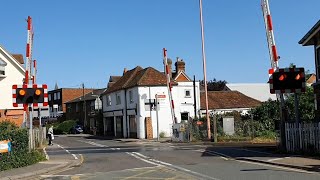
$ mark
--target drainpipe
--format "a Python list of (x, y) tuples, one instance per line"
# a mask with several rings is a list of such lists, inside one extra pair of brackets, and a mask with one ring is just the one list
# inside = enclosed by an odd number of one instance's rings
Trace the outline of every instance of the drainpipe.
[(124, 110), (125, 115), (126, 129), (127, 138), (129, 138), (129, 129), (128, 125), (127, 112), (127, 89), (124, 89), (125, 93), (125, 99), (124, 97), (125, 101), (125, 112)]

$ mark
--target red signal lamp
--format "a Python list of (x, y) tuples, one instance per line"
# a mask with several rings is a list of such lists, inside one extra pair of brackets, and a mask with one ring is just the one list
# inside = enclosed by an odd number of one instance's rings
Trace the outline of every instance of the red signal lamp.
[(286, 79), (287, 75), (285, 74), (281, 74), (283, 75), (280, 75), (279, 79), (280, 81), (284, 81)]
[(300, 74), (300, 73), (296, 75), (295, 80), (300, 80), (302, 78)]

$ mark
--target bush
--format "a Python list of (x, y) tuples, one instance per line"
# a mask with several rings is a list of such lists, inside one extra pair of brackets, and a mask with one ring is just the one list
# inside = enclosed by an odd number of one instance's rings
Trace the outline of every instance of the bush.
[(3, 121), (5, 122), (0, 122), (0, 140), (10, 140), (12, 144), (12, 150), (9, 155), (9, 153), (0, 154), (0, 171), (21, 167), (33, 164), (43, 160), (45, 160), (45, 158), (44, 154), (36, 150), (29, 153), (28, 146), (28, 130), (24, 128), (18, 128), (14, 123), (7, 121)]
[(160, 138), (164, 138), (165, 136), (165, 132), (161, 131), (163, 132), (160, 132), (159, 136)]
[(53, 128), (54, 134), (66, 134), (70, 133), (71, 128), (75, 126), (77, 124), (75, 120), (68, 120), (61, 123), (52, 125), (55, 127)]

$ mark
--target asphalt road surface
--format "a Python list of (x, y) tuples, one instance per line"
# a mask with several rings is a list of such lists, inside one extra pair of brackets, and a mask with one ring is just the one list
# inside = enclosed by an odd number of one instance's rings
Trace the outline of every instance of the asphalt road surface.
[(79, 167), (75, 167), (58, 172), (54, 172), (40, 176), (40, 178), (49, 180), (54, 179), (70, 179), (74, 180), (79, 179), (152, 179), (156, 180), (171, 179), (192, 179), (237, 180), (275, 180), (279, 179), (284, 180), (306, 180), (320, 180), (320, 174), (318, 173), (263, 164), (240, 160), (239, 157), (274, 158), (270, 153), (258, 150), (247, 149), (232, 147), (212, 147), (212, 146), (165, 143), (147, 142), (130, 142), (126, 143), (110, 140), (106, 140), (94, 139), (90, 136), (61, 136), (55, 138), (55, 146), (48, 151), (48, 156), (62, 156), (68, 154), (68, 158), (83, 158), (83, 164)]

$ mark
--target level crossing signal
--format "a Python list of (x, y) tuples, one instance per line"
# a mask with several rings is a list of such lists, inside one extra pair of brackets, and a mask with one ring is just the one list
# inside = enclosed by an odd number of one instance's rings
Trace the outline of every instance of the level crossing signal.
[(270, 86), (270, 93), (274, 94), (277, 93), (294, 93), (305, 92), (306, 87), (306, 83), (305, 74), (304, 68), (279, 68), (279, 69), (275, 71), (270, 74), (269, 82)]
[(33, 107), (39, 107), (47, 106), (48, 104), (48, 98), (47, 89), (47, 85), (13, 85), (12, 90), (13, 88), (13, 106), (16, 107), (22, 107), (26, 105), (33, 104)]

